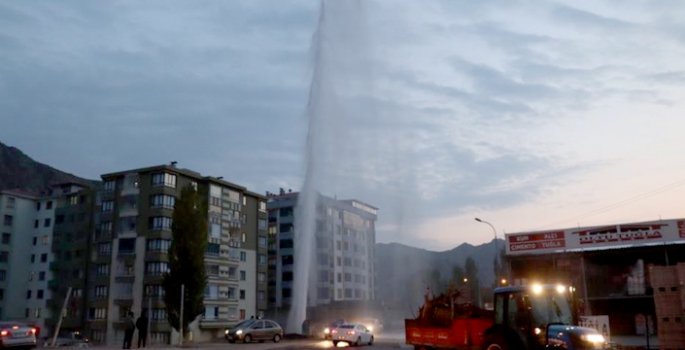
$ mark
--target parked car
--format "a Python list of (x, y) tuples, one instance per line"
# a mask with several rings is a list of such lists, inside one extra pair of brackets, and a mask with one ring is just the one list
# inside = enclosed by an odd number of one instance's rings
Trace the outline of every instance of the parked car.
[(324, 330), (324, 339), (326, 340), (331, 339), (331, 332), (335, 329), (336, 329), (341, 325), (346, 323), (344, 319), (339, 319), (329, 324)]
[(355, 323), (347, 323), (340, 326), (331, 332), (331, 337), (333, 344), (336, 348), (339, 342), (344, 342), (352, 346), (357, 346), (364, 344), (373, 345), (374, 339), (373, 333), (364, 325)]
[(9, 348), (28, 348), (32, 349), (37, 346), (36, 335), (37, 329), (20, 322), (0, 322), (0, 348), (4, 349)]
[(225, 336), (228, 342), (233, 343), (237, 341), (241, 341), (245, 343), (256, 341), (262, 342), (267, 340), (271, 340), (276, 343), (280, 342), (284, 335), (284, 329), (277, 323), (275, 321), (262, 319), (250, 319), (240, 323), (231, 329), (225, 331)]

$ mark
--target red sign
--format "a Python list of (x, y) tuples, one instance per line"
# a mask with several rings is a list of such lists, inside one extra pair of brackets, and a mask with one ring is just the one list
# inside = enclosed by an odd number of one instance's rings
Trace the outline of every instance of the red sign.
[(685, 238), (685, 221), (678, 221), (677, 224), (679, 234), (680, 238)]
[(509, 236), (509, 249), (511, 252), (518, 251), (564, 248), (566, 246), (565, 241), (565, 235), (563, 231), (555, 231), (555, 232), (515, 235)]

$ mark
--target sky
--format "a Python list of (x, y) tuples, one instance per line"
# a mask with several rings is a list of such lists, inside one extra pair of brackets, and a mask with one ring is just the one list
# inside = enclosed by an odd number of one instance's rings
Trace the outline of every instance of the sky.
[[(306, 142), (311, 118), (310, 86), (325, 91), (325, 133), (331, 144), (319, 144), (327, 177), (321, 193), (339, 198), (354, 198), (378, 207), (377, 242), (398, 242), (432, 250), (447, 250), (462, 243), (479, 244), (492, 240), (492, 228), (473, 220), (476, 216), (493, 224), (500, 238), (504, 233), (685, 217), (681, 200), (685, 197), (685, 21), (685, 3), (678, 1), (455, 1), (369, 0), (347, 6), (326, 2), (322, 16), (320, 1), (274, 1), (149, 1), (143, 2), (25, 1), (0, 3), (0, 142), (17, 147), (36, 160), (93, 180), (102, 174), (177, 161), (181, 167), (224, 178), (260, 193), (302, 188), (307, 162)], [(316, 68), (326, 73), (327, 78), (313, 85)]]

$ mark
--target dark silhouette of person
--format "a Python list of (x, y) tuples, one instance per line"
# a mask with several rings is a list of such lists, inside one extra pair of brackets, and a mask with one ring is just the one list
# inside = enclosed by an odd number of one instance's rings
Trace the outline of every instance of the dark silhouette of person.
[(136, 326), (135, 327), (134, 314), (131, 312), (129, 312), (126, 317), (125, 320), (125, 331), (123, 349), (131, 349), (132, 341)]
[(146, 342), (148, 327), (148, 322), (147, 313), (143, 312), (141, 316), (137, 320), (135, 325), (138, 330), (138, 348), (140, 348), (142, 343), (142, 347), (145, 348), (146, 346)]

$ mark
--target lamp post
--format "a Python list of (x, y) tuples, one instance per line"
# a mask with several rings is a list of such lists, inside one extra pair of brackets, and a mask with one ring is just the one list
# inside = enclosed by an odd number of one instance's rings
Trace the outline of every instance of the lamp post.
[(496, 276), (499, 274), (498, 261), (499, 253), (498, 248), (497, 237), (497, 233), (495, 227), (490, 223), (479, 218), (475, 218), (475, 220), (481, 223), (487, 224), (488, 225), (493, 229), (495, 246), (495, 276), (496, 274), (495, 279), (497, 281), (499, 276)]

